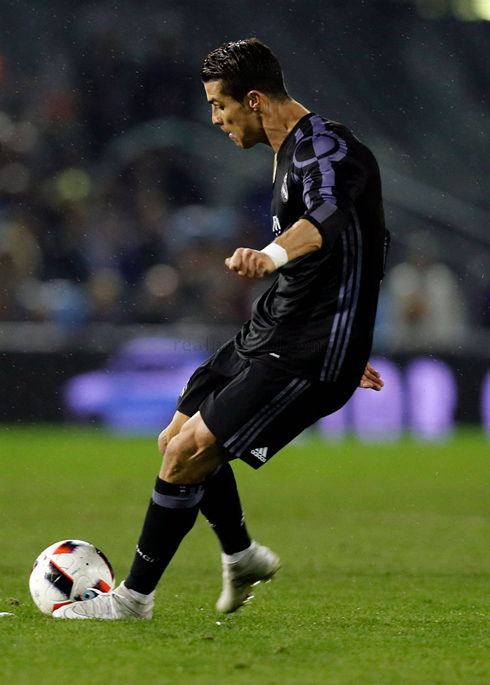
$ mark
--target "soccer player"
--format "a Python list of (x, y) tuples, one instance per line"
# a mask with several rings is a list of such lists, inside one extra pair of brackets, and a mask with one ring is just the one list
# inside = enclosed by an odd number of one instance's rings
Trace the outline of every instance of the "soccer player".
[(238, 147), (249, 148), (263, 142), (275, 151), (272, 226), (276, 239), (260, 251), (239, 247), (225, 265), (242, 276), (257, 278), (278, 272), (268, 290), (254, 303), (250, 319), (232, 339), (195, 371), (180, 396), (174, 418), (158, 439), (163, 459), (129, 575), (115, 591), (59, 608), (53, 616), (67, 618), (151, 618), (155, 588), (185, 535), (191, 530), (201, 510), (218, 536), (222, 547), (223, 590), (216, 606), (220, 612), (233, 612), (246, 602), (253, 583), (271, 578), (281, 565), (277, 554), (249, 538), (230, 461), (239, 458), (257, 469), (315, 421), (342, 408), (358, 386), (380, 390), (384, 382), (369, 364), (379, 287), (383, 275), (389, 237), (384, 224), (380, 176), (375, 156), (346, 127), (313, 113), (288, 96), (279, 63), (268, 47), (255, 38), (225, 44), (205, 57), (201, 75), (212, 112), (212, 120)]

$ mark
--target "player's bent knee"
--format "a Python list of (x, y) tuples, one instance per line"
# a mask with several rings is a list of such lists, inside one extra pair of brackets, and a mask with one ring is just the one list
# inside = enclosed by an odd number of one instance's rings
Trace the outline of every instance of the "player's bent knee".
[(168, 431), (169, 430), (165, 429), (159, 434), (158, 439), (158, 448), (161, 454), (164, 456), (169, 442)]
[(195, 417), (194, 424), (192, 427), (193, 433), (193, 437), (195, 442), (199, 448), (208, 448), (213, 446), (216, 444), (216, 440), (214, 436), (208, 428), (201, 417), (200, 415)]
[(158, 436), (158, 448), (161, 454), (164, 456), (170, 440), (175, 436), (179, 434), (185, 424), (189, 419), (189, 417), (179, 412), (176, 412), (170, 423)]
[(167, 445), (161, 473), (161, 477), (165, 480), (184, 483), (202, 482), (211, 470), (216, 467), (215, 438), (200, 419), (188, 427), (184, 427), (179, 434), (171, 438)]
[(172, 482), (185, 482), (182, 479), (188, 470), (188, 463), (192, 454), (193, 448), (188, 439), (183, 440), (180, 434), (171, 439), (168, 443), (164, 456), (164, 460), (162, 466), (161, 477), (165, 480)]

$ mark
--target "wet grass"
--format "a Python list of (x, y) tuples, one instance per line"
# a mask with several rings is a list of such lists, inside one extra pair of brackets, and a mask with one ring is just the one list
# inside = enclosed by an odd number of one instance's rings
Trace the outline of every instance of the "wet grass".
[(57, 621), (41, 614), (31, 601), (27, 580), (34, 557), (49, 544), (66, 537), (90, 540), (108, 555), (120, 580), (127, 572), (160, 459), (153, 440), (116, 438), (100, 431), (11, 428), (0, 428), (0, 517), (1, 523), (0, 610), (15, 614), (0, 619), (0, 678), (4, 683), (77, 683), (216, 684), (419, 684), (490, 683), (490, 446), (478, 432), (461, 432), (448, 444), (430, 445), (407, 440), (393, 445), (363, 445), (353, 440), (338, 444), (307, 442), (291, 446), (258, 473), (240, 463), (235, 466), (249, 527), (255, 538), (278, 551), (284, 566), (275, 582), (258, 587), (253, 602), (235, 615), (223, 618), (213, 610), (220, 588), (219, 545), (203, 519), (187, 537), (160, 585), (154, 621), (148, 622)]

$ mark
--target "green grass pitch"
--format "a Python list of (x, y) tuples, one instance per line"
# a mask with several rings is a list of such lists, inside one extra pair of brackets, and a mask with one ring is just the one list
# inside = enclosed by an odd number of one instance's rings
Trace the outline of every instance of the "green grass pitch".
[(27, 579), (34, 558), (49, 544), (63, 538), (81, 538), (97, 544), (108, 556), (120, 581), (128, 569), (160, 460), (153, 440), (117, 438), (97, 430), (13, 428), (0, 429), (0, 519), (1, 523), (0, 610), (15, 615), (0, 618), (0, 682), (15, 685), (36, 683), (182, 685), (190, 684), (319, 685), (489, 684), (490, 680), (490, 444), (476, 431), (461, 432), (448, 444), (421, 444), (408, 440), (392, 445), (365, 445), (353, 440), (338, 444), (315, 441), (294, 444), (257, 473), (240, 462), (235, 467), (251, 534), (280, 553), (284, 566), (273, 583), (259, 586), (251, 604), (234, 615), (222, 618), (213, 608), (220, 590), (220, 563), (218, 543), (202, 517), (181, 548), (161, 583), (153, 622), (59, 621), (43, 616), (31, 601)]

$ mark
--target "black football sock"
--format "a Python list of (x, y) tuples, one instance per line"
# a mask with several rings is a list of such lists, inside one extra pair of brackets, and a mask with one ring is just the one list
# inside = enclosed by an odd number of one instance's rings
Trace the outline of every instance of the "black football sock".
[(202, 485), (177, 485), (157, 478), (154, 491), (148, 509), (130, 572), (125, 582), (125, 586), (143, 594), (148, 594), (154, 590), (162, 575), (178, 548), (182, 540), (194, 525), (199, 511), (199, 504), (203, 496), (204, 491)]
[(204, 494), (200, 503), (200, 509), (219, 538), (223, 552), (230, 555), (244, 550), (250, 546), (251, 542), (245, 523), (234, 474), (230, 463), (225, 463), (208, 480), (203, 483), (204, 489)]

